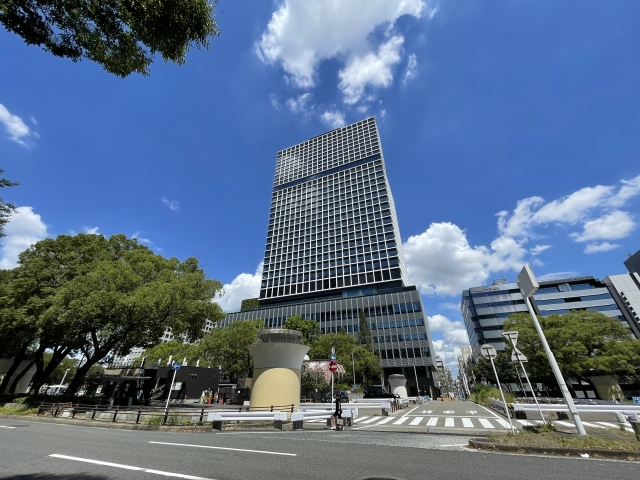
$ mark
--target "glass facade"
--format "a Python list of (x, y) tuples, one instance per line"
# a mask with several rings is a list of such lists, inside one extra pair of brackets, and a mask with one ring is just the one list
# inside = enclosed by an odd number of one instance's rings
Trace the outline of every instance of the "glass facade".
[(408, 284), (400, 234), (393, 199), (387, 178), (384, 160), (375, 119), (370, 117), (360, 122), (328, 132), (277, 153), (276, 168), (270, 211), (258, 308), (227, 314), (222, 326), (236, 320), (260, 318), (271, 328), (280, 327), (288, 316), (300, 315), (304, 318), (316, 320), (324, 334), (341, 330), (357, 336), (360, 310), (365, 313), (384, 370), (410, 367), (409, 387), (415, 374), (431, 379), (433, 349), (420, 296), (415, 287)]
[[(473, 358), (480, 356), (480, 347), (485, 343), (490, 343), (498, 350), (504, 350), (506, 346), (502, 336), (504, 320), (513, 313), (528, 312), (517, 284), (499, 281), (489, 286), (471, 288), (462, 293), (461, 309), (473, 352)], [(540, 287), (533, 297), (532, 304), (537, 313), (542, 316), (568, 313), (572, 310), (595, 310), (620, 320), (626, 320), (618, 304), (605, 284), (594, 277), (579, 277), (539, 282)]]

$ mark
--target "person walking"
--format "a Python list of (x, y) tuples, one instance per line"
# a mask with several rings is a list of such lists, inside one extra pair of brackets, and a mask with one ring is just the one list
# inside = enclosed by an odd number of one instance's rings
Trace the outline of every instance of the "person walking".
[(331, 429), (333, 430), (337, 430), (337, 420), (338, 418), (342, 419), (342, 413), (341, 400), (339, 395), (334, 394), (333, 399), (335, 403), (335, 410), (332, 416), (331, 424), (332, 423)]

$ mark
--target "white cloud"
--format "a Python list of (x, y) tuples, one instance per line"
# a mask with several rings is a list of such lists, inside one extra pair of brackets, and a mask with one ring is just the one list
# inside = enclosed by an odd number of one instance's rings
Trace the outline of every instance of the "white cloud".
[(442, 334), (442, 338), (432, 342), (437, 354), (443, 358), (445, 365), (455, 373), (458, 369), (458, 365), (457, 358), (460, 354), (460, 347), (470, 345), (466, 330), (462, 321), (453, 321), (446, 317), (440, 314), (427, 317), (430, 333)]
[(48, 236), (47, 227), (42, 220), (40, 215), (34, 213), (32, 207), (25, 206), (17, 208), (15, 213), (10, 217), (8, 222), (4, 228), (5, 237), (0, 240), (2, 255), (0, 262), (0, 269), (11, 269), (17, 266), (18, 255), (32, 245)]
[(403, 82), (405, 84), (409, 81), (417, 76), (417, 59), (415, 54), (410, 54), (408, 58), (407, 66), (404, 77)]
[(590, 243), (585, 247), (584, 252), (586, 254), (590, 254), (607, 251), (618, 248), (620, 246), (617, 244), (612, 244), (608, 242), (604, 242), (600, 243)]
[(534, 248), (531, 249), (530, 254), (534, 256), (538, 255), (543, 252), (552, 247), (549, 245), (535, 245)]
[(0, 103), (0, 123), (4, 125), (10, 139), (15, 142), (28, 147), (30, 144), (31, 137), (39, 138), (38, 134), (30, 129), (19, 116), (11, 114), (5, 106)]
[[(404, 39), (402, 35), (391, 35), (395, 21), (402, 16), (409, 15), (418, 18), (425, 12), (431, 17), (434, 11), (425, 8), (425, 0), (351, 0), (344, 2), (332, 1), (284, 0), (273, 14), (256, 47), (257, 54), (266, 63), (281, 65), (291, 83), (300, 88), (309, 89), (315, 86), (318, 66), (322, 61), (336, 58), (346, 66), (340, 72), (340, 86), (347, 102), (353, 103), (360, 97), (367, 86), (388, 87), (393, 78), (391, 67), (400, 60), (401, 46)], [(382, 27), (385, 38), (376, 45), (373, 33)]]
[(336, 109), (332, 111), (328, 110), (323, 112), (320, 117), (323, 123), (324, 123), (329, 127), (334, 129), (341, 127), (345, 125), (345, 121), (344, 114)]
[(243, 273), (238, 275), (230, 284), (224, 284), (224, 294), (220, 299), (216, 301), (224, 311), (231, 311), (240, 309), (242, 299), (257, 298), (259, 294), (263, 269), (262, 261), (258, 266), (254, 274)]
[(579, 276), (578, 272), (572, 271), (564, 271), (562, 272), (554, 272), (546, 274), (541, 276), (537, 276), (537, 279), (540, 281), (554, 280), (564, 278), (569, 278)]
[(276, 95), (272, 93), (272, 94), (269, 96), (272, 107), (276, 110), (280, 110), (281, 106), (281, 105), (278, 101)]
[(410, 280), (425, 294), (455, 295), (467, 288), (483, 284), (492, 272), (508, 269), (516, 271), (523, 266), (526, 249), (512, 238), (498, 237), (491, 243), (490, 248), (484, 246), (470, 247), (464, 231), (454, 224), (444, 222), (442, 223), (432, 223), (424, 233), (410, 237), (404, 245), (404, 252)]
[(84, 226), (83, 229), (85, 233), (90, 234), (94, 234), (98, 235), (102, 234), (99, 232), (99, 227), (94, 227)]
[(627, 212), (615, 210), (596, 219), (587, 221), (583, 223), (583, 231), (580, 233), (574, 233), (570, 235), (576, 242), (581, 242), (593, 240), (613, 240), (626, 237), (635, 227), (635, 223)]
[(164, 197), (161, 199), (163, 203), (164, 203), (171, 209), (169, 210), (175, 211), (179, 210), (179, 201), (175, 201), (169, 200), (165, 197)]
[(286, 101), (286, 104), (290, 110), (295, 113), (307, 113), (308, 109), (307, 104), (311, 97), (311, 93), (307, 92), (307, 93), (302, 94), (296, 98), (291, 98)]
[(39, 123), (35, 117), (32, 116), (31, 115), (30, 120), (34, 125), (38, 125), (38, 123)]
[(140, 237), (140, 232), (136, 231), (137, 232), (133, 233), (132, 238), (137, 240), (138, 242), (150, 245), (151, 244), (153, 243), (150, 239), (142, 237)]
[(619, 207), (625, 204), (627, 200), (639, 194), (640, 194), (640, 175), (630, 180), (622, 180), (621, 182), (623, 185), (619, 190), (617, 194), (610, 198), (608, 202), (611, 206), (615, 207)]
[(392, 37), (380, 46), (377, 52), (368, 52), (362, 55), (353, 55), (348, 58), (345, 68), (339, 72), (340, 82), (338, 86), (343, 93), (345, 103), (354, 104), (361, 99), (367, 86), (380, 87), (386, 88), (391, 85), (393, 78), (392, 67), (401, 60), (401, 51), (404, 38), (401, 34)]

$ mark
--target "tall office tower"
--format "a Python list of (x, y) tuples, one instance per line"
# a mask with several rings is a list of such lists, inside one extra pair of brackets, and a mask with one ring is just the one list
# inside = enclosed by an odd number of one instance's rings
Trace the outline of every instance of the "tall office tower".
[(433, 349), (419, 293), (408, 283), (399, 229), (376, 124), (373, 117), (355, 124), (334, 130), (278, 152), (264, 259), (264, 270), (257, 308), (227, 314), (222, 326), (236, 320), (262, 318), (269, 327), (278, 327), (290, 316), (297, 315), (316, 320), (324, 334), (342, 329), (357, 336), (360, 312), (364, 313), (369, 323), (385, 375), (404, 373), (409, 391), (416, 393), (416, 378), (421, 392), (433, 393)]
[[(462, 292), (461, 309), (473, 352), (473, 358), (478, 359), (481, 345), (487, 343), (491, 344), (498, 350), (505, 350), (506, 345), (502, 334), (504, 320), (513, 313), (528, 312), (516, 281), (508, 284), (505, 280), (494, 281), (490, 286), (474, 287)], [(629, 327), (631, 334), (636, 338), (640, 337), (637, 323), (632, 321), (623, 312), (623, 308), (607, 283), (590, 276), (585, 276), (538, 282), (540, 287), (533, 297), (532, 305), (539, 316), (568, 313), (572, 310), (595, 310), (622, 321), (624, 325)]]

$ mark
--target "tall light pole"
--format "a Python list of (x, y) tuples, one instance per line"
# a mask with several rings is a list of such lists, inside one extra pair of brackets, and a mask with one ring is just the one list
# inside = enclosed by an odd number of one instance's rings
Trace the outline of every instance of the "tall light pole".
[(71, 369), (67, 368), (60, 383), (61, 387), (64, 383), (64, 381), (68, 372)]
[(353, 383), (354, 387), (353, 387), (354, 389), (356, 384), (355, 373), (355, 366), (354, 355), (355, 351), (359, 349), (360, 348), (367, 346), (368, 345), (361, 345), (357, 347), (352, 351), (352, 365), (353, 379)]
[(587, 435), (578, 412), (557, 363), (554, 355), (549, 346), (530, 301), (530, 297), (538, 290), (539, 285), (529, 265), (525, 264), (517, 279), (518, 285), (524, 299), (527, 307), (548, 359), (572, 418), (580, 435)]

